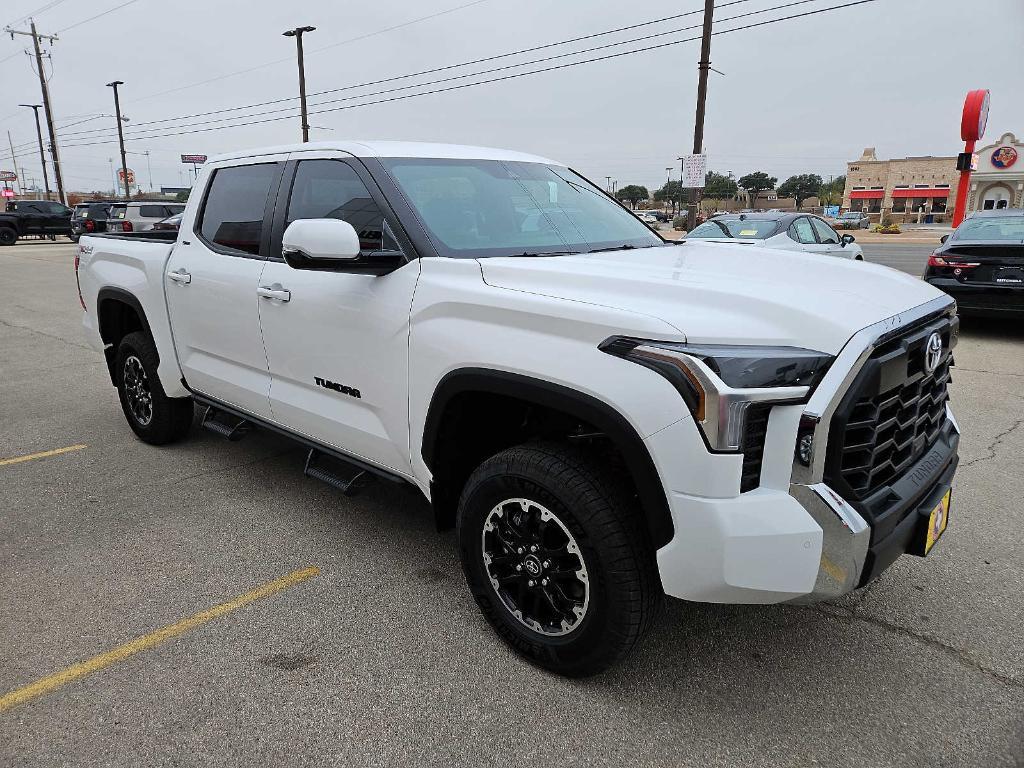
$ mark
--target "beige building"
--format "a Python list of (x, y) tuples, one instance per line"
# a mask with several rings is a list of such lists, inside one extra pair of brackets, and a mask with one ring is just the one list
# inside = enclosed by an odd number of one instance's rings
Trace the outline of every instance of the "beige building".
[[(898, 222), (926, 221), (929, 216), (936, 222), (948, 221), (952, 216), (959, 179), (956, 169), (956, 156), (936, 157), (930, 156), (883, 160), (877, 158), (874, 148), (866, 148), (859, 159), (849, 163), (842, 206), (843, 210), (866, 210), (873, 221), (879, 221), (884, 212), (886, 218)], [(978, 168), (972, 173), (966, 211), (1024, 206), (1024, 145), (1012, 133), (1005, 133), (995, 142), (976, 150)]]

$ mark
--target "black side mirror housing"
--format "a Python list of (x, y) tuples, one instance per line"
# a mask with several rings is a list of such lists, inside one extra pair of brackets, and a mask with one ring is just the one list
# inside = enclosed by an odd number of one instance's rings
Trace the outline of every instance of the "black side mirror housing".
[(843, 234), (841, 240), (842, 246), (844, 247), (854, 242), (855, 242), (855, 237), (850, 234)]
[(940, 243), (944, 244), (945, 243), (946, 243), (950, 236), (949, 234), (944, 234), (940, 239)]

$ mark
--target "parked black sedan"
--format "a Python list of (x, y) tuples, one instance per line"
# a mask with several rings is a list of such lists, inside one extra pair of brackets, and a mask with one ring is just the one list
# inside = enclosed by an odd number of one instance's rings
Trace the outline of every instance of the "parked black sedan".
[(942, 244), (930, 257), (923, 277), (929, 283), (955, 297), (961, 315), (1011, 316), (1024, 317), (1024, 209), (1002, 209), (975, 213), (962, 223), (952, 235), (943, 237)]

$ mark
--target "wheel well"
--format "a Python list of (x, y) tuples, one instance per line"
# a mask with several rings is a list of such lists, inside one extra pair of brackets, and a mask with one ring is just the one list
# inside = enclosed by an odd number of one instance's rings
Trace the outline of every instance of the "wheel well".
[(670, 541), (673, 531), (671, 517), (659, 477), (644, 442), (626, 420), (609, 406), (583, 393), (523, 376), (501, 372), (476, 371), (447, 376), (437, 387), (427, 418), (424, 432), (423, 457), (432, 474), (431, 496), (438, 528), (452, 527), (461, 491), (473, 470), (486, 459), (507, 448), (537, 439), (565, 442), (598, 455), (608, 468), (626, 481), (629, 493), (637, 498), (646, 522), (646, 530), (655, 549)]
[(130, 333), (141, 331), (151, 335), (146, 317), (135, 297), (124, 292), (109, 289), (100, 292), (98, 303), (98, 321), (100, 336), (106, 346), (104, 351), (112, 383), (116, 386), (116, 376), (114, 365), (118, 346), (123, 338)]

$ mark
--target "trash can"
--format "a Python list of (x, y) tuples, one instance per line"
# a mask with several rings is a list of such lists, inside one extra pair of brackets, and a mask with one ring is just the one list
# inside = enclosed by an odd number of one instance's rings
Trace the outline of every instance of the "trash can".
[(925, 217), (925, 223), (928, 224), (933, 224), (934, 222), (934, 215), (929, 213)]

